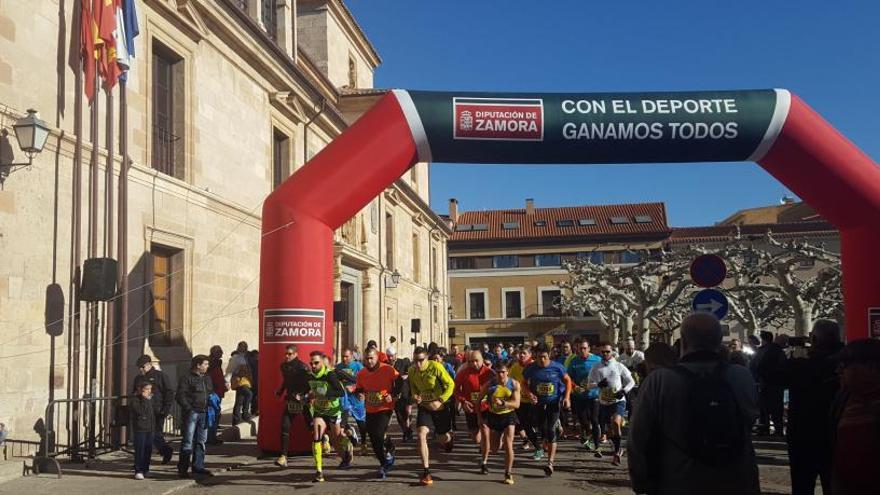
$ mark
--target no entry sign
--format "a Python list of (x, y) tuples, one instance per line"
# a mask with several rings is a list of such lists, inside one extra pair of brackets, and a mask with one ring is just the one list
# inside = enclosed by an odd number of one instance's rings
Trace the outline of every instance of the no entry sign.
[(720, 285), (726, 277), (727, 271), (726, 264), (722, 258), (713, 254), (704, 254), (694, 259), (690, 267), (690, 275), (695, 284), (701, 287), (708, 288), (714, 287)]

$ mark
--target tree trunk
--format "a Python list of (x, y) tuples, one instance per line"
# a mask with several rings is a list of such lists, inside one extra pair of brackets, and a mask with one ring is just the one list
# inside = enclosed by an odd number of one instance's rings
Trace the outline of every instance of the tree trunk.
[(648, 346), (650, 342), (650, 319), (642, 317), (639, 321), (638, 335), (637, 344), (638, 348), (644, 351)]
[(634, 324), (634, 320), (632, 316), (627, 316), (622, 318), (621, 317), (622, 327), (621, 332), (616, 336), (617, 340), (613, 343), (616, 345), (620, 345), (622, 341), (624, 341), (631, 337)]
[(801, 304), (794, 307), (795, 336), (801, 337), (806, 336), (811, 329), (812, 325), (812, 304), (802, 302)]

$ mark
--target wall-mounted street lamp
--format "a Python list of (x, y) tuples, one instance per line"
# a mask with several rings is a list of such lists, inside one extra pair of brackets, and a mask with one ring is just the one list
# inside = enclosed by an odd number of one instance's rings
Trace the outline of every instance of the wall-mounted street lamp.
[[(20, 148), (24, 152), (28, 158), (28, 162), (8, 163), (0, 163), (0, 184), (14, 171), (20, 168), (29, 167), (33, 162), (33, 158), (42, 151), (48, 137), (50, 129), (46, 123), (37, 117), (37, 111), (29, 108), (26, 116), (18, 120), (13, 126), (14, 132)], [(8, 134), (6, 131), (2, 131), (4, 136)]]
[(393, 273), (388, 277), (386, 277), (385, 282), (385, 288), (397, 288), (401, 277), (401, 275), (396, 268)]
[(435, 302), (439, 300), (441, 293), (438, 288), (436, 288), (436, 287), (432, 289), (431, 294), (431, 300)]

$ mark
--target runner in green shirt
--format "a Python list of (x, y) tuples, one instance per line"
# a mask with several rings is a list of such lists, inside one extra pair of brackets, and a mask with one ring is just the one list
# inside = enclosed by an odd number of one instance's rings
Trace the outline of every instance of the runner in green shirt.
[(316, 466), (315, 483), (324, 481), (322, 470), (322, 457), (323, 453), (322, 442), (323, 435), (329, 431), (336, 449), (341, 454), (343, 465), (349, 465), (353, 456), (353, 448), (341, 428), (341, 398), (344, 394), (344, 389), (335, 372), (325, 365), (325, 355), (319, 351), (313, 351), (310, 355), (310, 370), (308, 377), (310, 407), (312, 419), (311, 427), (313, 432), (312, 451)]
[(409, 370), (409, 382), (413, 402), (418, 405), (417, 423), (420, 453), (424, 471), (420, 483), (426, 486), (434, 484), (429, 471), (429, 451), (427, 441), (429, 430), (434, 429), (439, 442), (444, 446), (447, 452), (451, 452), (453, 446), (452, 423), (452, 412), (450, 407), (446, 404), (452, 396), (454, 389), (454, 381), (441, 363), (428, 359), (426, 350), (418, 346), (414, 352), (413, 364)]

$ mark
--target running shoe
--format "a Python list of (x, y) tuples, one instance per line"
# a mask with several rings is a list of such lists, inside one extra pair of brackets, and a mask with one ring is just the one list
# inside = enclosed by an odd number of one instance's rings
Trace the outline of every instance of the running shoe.
[(419, 482), (422, 486), (430, 486), (433, 484), (433, 480), (430, 473), (426, 472), (425, 472), (421, 478)]
[(325, 481), (322, 471), (316, 471), (315, 477), (313, 478), (313, 482), (323, 482)]
[(585, 449), (589, 451), (593, 451), (597, 449), (592, 439), (586, 439), (582, 444)]
[(487, 464), (485, 463), (481, 463), (480, 466), (480, 473), (484, 475), (490, 474), (489, 473), (489, 469)]
[(553, 464), (548, 463), (544, 468), (545, 475), (548, 477), (552, 476), (554, 472), (554, 468)]
[(276, 466), (283, 467), (287, 467), (288, 461), (287, 463), (287, 458), (285, 455), (281, 455), (276, 459), (275, 464)]
[(348, 444), (347, 448), (342, 452), (341, 457), (342, 459), (339, 465), (339, 469), (346, 469), (350, 467), (353, 459), (353, 448), (351, 444)]
[(603, 457), (603, 455), (601, 451), (597, 448), (596, 448), (594, 452), (594, 457), (597, 459), (602, 459)]
[(386, 471), (390, 471), (391, 467), (394, 465), (396, 458), (393, 454), (386, 454), (386, 458), (385, 460), (384, 467)]
[(380, 480), (386, 480), (387, 478), (387, 473), (385, 467), (380, 466), (377, 473), (377, 479)]
[(445, 452), (450, 453), (453, 451), (454, 444), (454, 440), (450, 440), (450, 441), (443, 445)]
[(536, 460), (542, 460), (544, 456), (544, 450), (540, 448), (537, 448), (534, 453), (533, 455), (533, 459)]
[(525, 441), (524, 439), (521, 446), (522, 450), (527, 451), (531, 450), (531, 446), (530, 441), (526, 439)]
[(613, 455), (612, 461), (612, 465), (616, 466), (620, 466), (621, 464), (621, 456), (618, 452)]
[(504, 482), (505, 484), (512, 485), (514, 484), (514, 480), (512, 475), (509, 471), (505, 473)]

